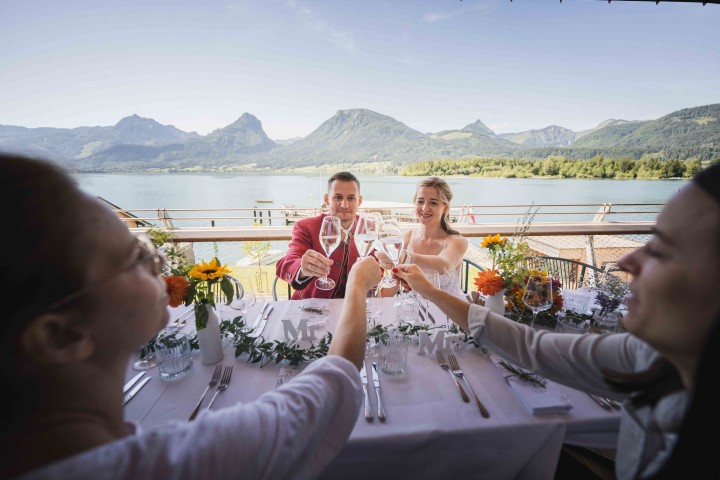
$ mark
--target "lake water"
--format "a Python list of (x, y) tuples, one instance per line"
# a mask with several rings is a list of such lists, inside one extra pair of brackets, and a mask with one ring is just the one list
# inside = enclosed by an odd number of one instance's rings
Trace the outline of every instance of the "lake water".
[[(81, 188), (93, 195), (100, 196), (123, 209), (144, 208), (209, 208), (252, 207), (257, 200), (272, 200), (273, 204), (260, 204), (279, 208), (281, 203), (294, 205), (299, 208), (316, 208), (322, 203), (331, 171), (319, 174), (308, 175), (228, 174), (74, 174)], [(574, 179), (509, 179), (466, 177), (447, 177), (454, 194), (453, 204), (495, 205), (609, 203), (664, 203), (679, 189), (689, 180), (596, 180)], [(419, 177), (358, 175), (364, 200), (411, 202)], [(196, 259), (208, 259), (217, 254), (223, 263), (234, 264), (243, 256), (239, 242), (222, 242), (218, 244), (199, 244), (195, 246)], [(285, 250), (287, 242), (273, 242), (273, 249)], [(572, 218), (561, 218), (554, 221), (572, 220)]]

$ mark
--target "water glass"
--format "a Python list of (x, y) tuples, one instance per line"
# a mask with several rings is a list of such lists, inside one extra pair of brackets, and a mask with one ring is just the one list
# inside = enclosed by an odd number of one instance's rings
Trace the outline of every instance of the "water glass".
[(419, 307), (418, 302), (414, 297), (410, 297), (395, 305), (396, 311), (396, 317), (399, 324), (406, 323), (413, 325), (418, 322), (418, 309)]
[(589, 327), (588, 322), (575, 315), (570, 311), (563, 316), (559, 316), (556, 331), (560, 333), (566, 333), (583, 334), (589, 332)]
[(379, 350), (379, 363), (381, 373), (389, 377), (401, 377), (405, 375), (407, 371), (407, 357), (410, 340), (406, 336), (399, 332), (388, 332), (380, 336), (378, 344)]
[(192, 368), (192, 359), (190, 343), (187, 335), (181, 332), (172, 332), (160, 336), (156, 341), (155, 348), (161, 379), (166, 380), (171, 380), (179, 378), (187, 373)]

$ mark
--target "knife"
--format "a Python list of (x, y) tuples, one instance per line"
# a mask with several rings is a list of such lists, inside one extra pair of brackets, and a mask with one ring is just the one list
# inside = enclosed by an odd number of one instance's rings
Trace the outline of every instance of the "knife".
[(250, 331), (253, 331), (253, 333), (260, 323), (263, 317), (265, 311), (269, 305), (269, 303), (265, 303), (261, 311), (256, 318), (255, 322), (254, 322), (252, 327)]
[(368, 389), (368, 382), (365, 364), (363, 363), (360, 373), (362, 382), (364, 395), (364, 414), (365, 418), (368, 422), (372, 422), (374, 417), (370, 404), (369, 400)]
[(381, 422), (385, 422), (385, 413), (382, 402), (380, 389), (381, 389), (379, 378), (376, 365), (376, 362), (372, 362), (372, 375), (377, 401), (378, 417)]
[(143, 371), (136, 375), (124, 385), (123, 390), (123, 394), (127, 393), (130, 388), (137, 383), (137, 382), (146, 372)]
[(256, 328), (251, 335), (252, 336), (256, 337), (260, 335), (263, 331), (267, 323), (269, 317), (274, 307), (270, 306), (270, 308), (266, 311), (259, 324)]
[(122, 405), (124, 405), (123, 406), (129, 402), (152, 377), (150, 375), (142, 380), (142, 381), (126, 394), (125, 394)]

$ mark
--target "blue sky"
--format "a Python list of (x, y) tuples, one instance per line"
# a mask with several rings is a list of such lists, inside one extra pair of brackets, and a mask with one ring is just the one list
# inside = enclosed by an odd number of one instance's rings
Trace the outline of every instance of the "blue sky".
[(93, 0), (0, 0), (0, 125), (73, 128), (78, 126), (113, 125), (125, 116), (136, 114), (203, 135), (228, 125), (247, 112), (257, 116), (270, 138), (281, 139), (307, 135), (341, 109), (364, 108), (388, 115), (421, 132), (458, 129), (479, 119), (497, 133), (517, 132), (556, 124), (579, 132), (610, 118), (633, 120), (654, 119), (679, 109), (720, 102), (720, 5), (584, 0), (377, 0), (152, 0), (112, 2)]

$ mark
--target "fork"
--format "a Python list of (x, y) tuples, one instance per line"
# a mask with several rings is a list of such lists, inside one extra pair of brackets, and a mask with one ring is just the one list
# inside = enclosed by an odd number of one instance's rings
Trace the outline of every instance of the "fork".
[(209, 383), (192, 413), (188, 421), (193, 421), (199, 412), (202, 403), (204, 398), (208, 391), (211, 387), (215, 387), (218, 383), (222, 369), (222, 365), (217, 365)]
[(453, 353), (448, 356), (451, 369), (453, 374), (464, 381), (467, 386), (471, 392), (480, 410), (481, 414), (484, 418), (489, 418), (489, 413), (476, 394), (466, 378), (463, 372), (460, 368), (456, 358)]
[(217, 388), (216, 392), (213, 396), (207, 408), (209, 410), (218, 394), (228, 388), (230, 380), (233, 370), (233, 366), (225, 367), (220, 383)]
[(469, 398), (459, 382), (455, 377), (451, 371), (447, 363), (443, 354), (440, 350), (436, 350), (436, 355), (441, 368), (448, 372), (455, 383), (459, 391), (464, 402), (469, 403)]

